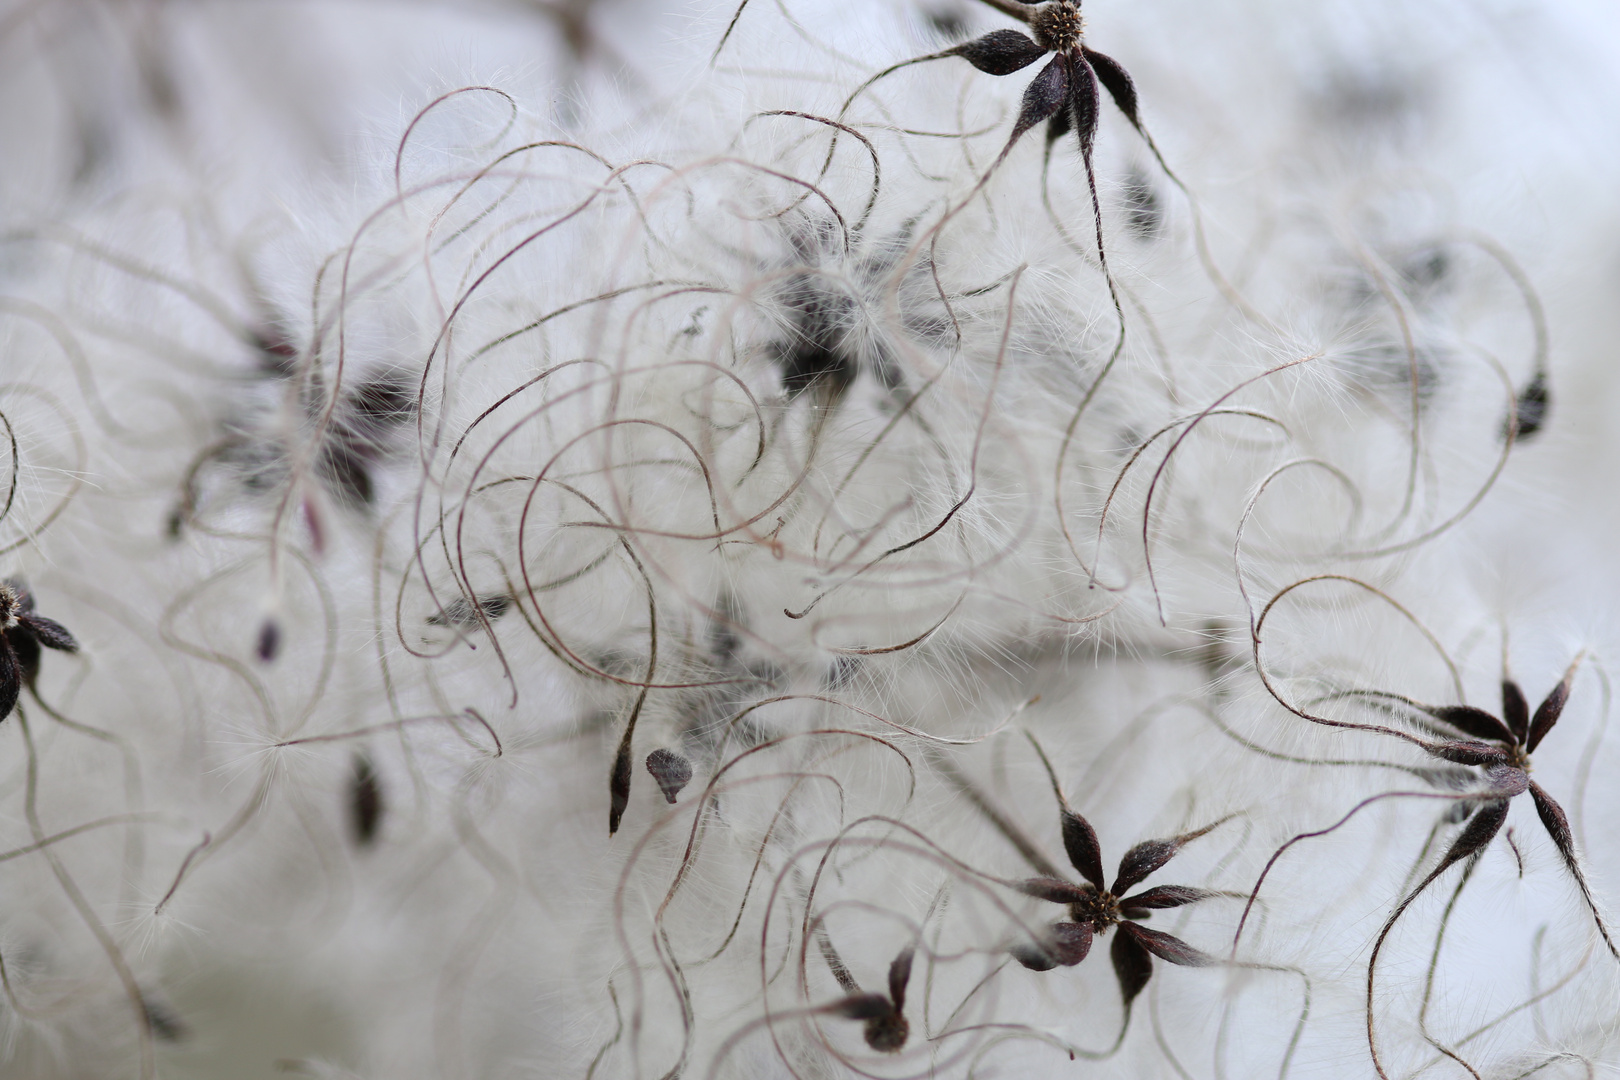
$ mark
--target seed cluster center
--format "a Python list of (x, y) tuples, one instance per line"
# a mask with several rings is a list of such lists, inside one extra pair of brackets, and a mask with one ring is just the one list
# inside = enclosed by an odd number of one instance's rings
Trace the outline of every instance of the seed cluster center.
[(1123, 917), (1117, 898), (1110, 893), (1088, 891), (1088, 898), (1070, 904), (1070, 915), (1073, 922), (1090, 924), (1095, 932), (1099, 932), (1122, 921)]
[(1079, 5), (1072, 0), (1057, 0), (1042, 8), (1033, 15), (1030, 25), (1037, 43), (1049, 51), (1063, 53), (1078, 49), (1084, 36), (1084, 22)]

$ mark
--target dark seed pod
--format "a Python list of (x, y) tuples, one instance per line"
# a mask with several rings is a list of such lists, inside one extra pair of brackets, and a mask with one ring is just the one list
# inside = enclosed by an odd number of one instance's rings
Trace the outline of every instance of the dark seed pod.
[(272, 662), (278, 657), (281, 641), (281, 629), (277, 620), (272, 616), (267, 616), (262, 622), (257, 635), (255, 650), (258, 659), (264, 663)]
[(967, 31), (967, 24), (962, 13), (955, 10), (936, 9), (925, 12), (924, 16), (934, 33), (946, 40), (960, 39)]
[(863, 1033), (866, 1043), (874, 1050), (884, 1053), (898, 1053), (905, 1045), (909, 1037), (909, 1024), (904, 1016), (896, 1012), (891, 1012), (886, 1015), (868, 1020)]
[(1027, 969), (1039, 972), (1049, 971), (1058, 966), (1058, 961), (1049, 950), (1037, 944), (1029, 943), (1020, 943), (1011, 947), (1010, 952), (1014, 959)]
[(909, 1037), (909, 1024), (904, 1015), (906, 993), (911, 975), (914, 952), (911, 946), (904, 948), (891, 964), (888, 975), (889, 995), (863, 993), (832, 947), (829, 940), (823, 935), (822, 947), (835, 976), (850, 996), (830, 1007), (829, 1011), (850, 1019), (864, 1021), (863, 1037), (870, 1048), (883, 1053), (898, 1053), (905, 1045)]
[(1197, 967), (1213, 966), (1219, 963), (1217, 959), (1193, 947), (1171, 935), (1132, 923), (1121, 923), (1118, 933), (1132, 938), (1151, 954), (1165, 961), (1182, 966)]
[(147, 1028), (153, 1037), (163, 1042), (176, 1043), (185, 1039), (189, 1033), (187, 1029), (170, 1008), (147, 991), (141, 991), (140, 1002)]
[[(1026, 88), (1009, 145), (1034, 126), (1050, 118), (1069, 103), (1071, 83), (1067, 57), (1060, 55), (1045, 67)], [(1081, 117), (1082, 148), (1089, 148), (1090, 130), (1095, 128), (1094, 110), (1089, 119), (1090, 129), (1086, 126), (1088, 117)], [(1077, 99), (1075, 107), (1080, 107)]]
[(860, 670), (860, 660), (856, 657), (839, 655), (829, 664), (822, 678), (822, 684), (825, 689), (834, 690), (842, 689), (848, 685)]
[(782, 372), (782, 388), (790, 397), (819, 386), (830, 400), (838, 400), (858, 375), (859, 365), (848, 340), (849, 329), (855, 317), (856, 303), (850, 295), (830, 289), (815, 276), (806, 274), (793, 278), (784, 290), (781, 301), (792, 322), (788, 338), (774, 347)]
[(380, 782), (369, 756), (363, 752), (355, 753), (352, 763), (348, 794), (348, 805), (351, 830), (355, 843), (361, 847), (369, 847), (375, 842), (384, 810), (384, 803)]
[(1511, 436), (1517, 441), (1523, 441), (1537, 434), (1545, 422), (1550, 406), (1550, 394), (1545, 375), (1538, 372), (1520, 393), (1516, 401), (1515, 416), (1504, 422), (1503, 437)]
[(1451, 269), (1451, 260), (1444, 247), (1431, 247), (1419, 251), (1406, 261), (1401, 269), (1402, 275), (1413, 288), (1421, 290), (1431, 289), (1445, 280)]
[(1110, 957), (1115, 971), (1124, 1006), (1128, 1009), (1146, 986), (1153, 974), (1152, 956), (1134, 937), (1122, 932), (1115, 932), (1110, 947)]
[(646, 767), (654, 778), (668, 803), (675, 804), (679, 793), (692, 778), (693, 770), (689, 761), (683, 756), (666, 748), (660, 748), (653, 751), (646, 760)]
[(372, 471), (388, 454), (394, 433), (416, 416), (416, 406), (411, 380), (401, 371), (384, 370), (374, 373), (345, 395), (332, 421), (320, 458), (318, 468), (330, 491), (342, 503), (354, 508), (370, 506), (376, 497)]
[(451, 625), (463, 627), (477, 625), (479, 612), (490, 621), (498, 620), (510, 610), (512, 601), (509, 596), (497, 594), (477, 599), (476, 606), (465, 597), (458, 597), (446, 604), (442, 611), (429, 616), (427, 621), (430, 625), (441, 626)]
[(1480, 709), (1459, 705), (1430, 708), (1425, 710), (1430, 715), (1477, 740), (1508, 742), (1516, 736), (1505, 722)]
[(634, 730), (633, 721), (628, 725), (615, 754), (611, 770), (609, 787), (610, 799), (609, 831), (611, 836), (616, 833), (625, 811), (628, 807), (632, 779), (631, 748)]
[(1148, 177), (1134, 168), (1128, 175), (1123, 186), (1127, 223), (1134, 235), (1143, 240), (1152, 240), (1162, 235), (1164, 223), (1164, 213), (1159, 196)]
[(1009, 29), (999, 29), (950, 50), (950, 54), (965, 58), (978, 69), (992, 75), (1003, 76), (1019, 71), (1044, 55), (1047, 50), (1023, 33)]
[(1134, 127), (1141, 131), (1142, 127), (1138, 112), (1138, 99), (1134, 83), (1127, 71), (1113, 58), (1089, 48), (1083, 48), (1083, 55), (1095, 74), (1097, 79), (1108, 91), (1116, 105)]
[(1505, 750), (1483, 743), (1458, 741), (1435, 744), (1430, 752), (1436, 756), (1457, 764), (1468, 766), (1490, 766), (1504, 763), (1507, 759)]

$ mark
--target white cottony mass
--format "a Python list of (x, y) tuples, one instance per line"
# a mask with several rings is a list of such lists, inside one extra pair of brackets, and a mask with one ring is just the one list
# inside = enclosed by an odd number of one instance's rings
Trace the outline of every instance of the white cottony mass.
[(19, 0), (0, 14), (0, 601), (0, 1053), (0, 1076), (41, 1080), (994, 1077), (1581, 1078), (1620, 1068), (1620, 784), (1612, 686), (1620, 659), (1619, 410), (1620, 21), (1598, 2), (1059, 0), (282, 0), (269, 4)]

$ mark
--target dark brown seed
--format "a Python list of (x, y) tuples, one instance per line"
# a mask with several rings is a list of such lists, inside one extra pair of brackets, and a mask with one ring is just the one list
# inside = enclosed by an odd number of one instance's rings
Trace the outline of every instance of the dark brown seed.
[(375, 842), (384, 810), (383, 796), (379, 779), (369, 757), (363, 753), (356, 753), (352, 762), (349, 789), (350, 825), (356, 844), (366, 848)]
[(1426, 710), (1430, 715), (1469, 736), (1478, 739), (1511, 743), (1515, 741), (1513, 733), (1507, 724), (1483, 710), (1467, 706), (1444, 706)]
[(1124, 68), (1113, 58), (1084, 46), (1083, 55), (1094, 71), (1098, 80), (1108, 91), (1116, 105), (1134, 127), (1141, 131), (1141, 125), (1138, 115), (1138, 100), (1133, 81)]
[(1090, 924), (1067, 922), (1052, 925), (1053, 940), (1052, 947), (1054, 957), (1062, 966), (1075, 966), (1084, 960), (1089, 953), (1094, 937), (1094, 931)]
[(1009, 952), (1024, 967), (1037, 971), (1046, 971), (1058, 966), (1075, 966), (1084, 960), (1089, 953), (1095, 933), (1088, 923), (1059, 922), (1051, 925), (1048, 934), (1038, 941), (1021, 943), (1012, 947)]
[(361, 429), (364, 435), (375, 437), (390, 428), (404, 424), (416, 416), (416, 403), (412, 381), (403, 371), (386, 370), (373, 373), (371, 377), (361, 382), (346, 403), (351, 424)]
[(909, 947), (899, 953), (891, 964), (888, 976), (888, 981), (891, 1000), (897, 1013), (903, 1010), (913, 962), (914, 950)]
[[(1517, 398), (1515, 408), (1517, 426), (1511, 433), (1516, 440), (1523, 441), (1537, 434), (1545, 422), (1550, 406), (1550, 394), (1545, 375), (1538, 372)], [(1504, 438), (1508, 433), (1509, 421), (1504, 423)]]
[(1132, 923), (1124, 923), (1119, 925), (1119, 931), (1133, 938), (1143, 947), (1154, 955), (1169, 962), (1184, 966), (1204, 967), (1219, 963), (1215, 958), (1196, 949), (1174, 936)]
[(899, 1012), (890, 1010), (887, 1014), (867, 1021), (864, 1033), (865, 1042), (874, 1050), (885, 1053), (897, 1053), (903, 1048), (909, 1037), (909, 1023)]
[(40, 645), (55, 650), (73, 653), (78, 651), (78, 643), (68, 630), (53, 620), (37, 615), (23, 615), (18, 622), (32, 634)]
[(1506, 723), (1516, 740), (1521, 743), (1527, 738), (1529, 727), (1529, 708), (1522, 690), (1515, 681), (1505, 679), (1502, 684), (1503, 716)]
[(997, 76), (1005, 76), (1030, 65), (1048, 51), (1027, 36), (1015, 30), (1000, 29), (954, 48), (949, 53), (965, 58), (978, 69)]
[[(849, 342), (850, 328), (855, 320), (857, 304), (852, 296), (829, 289), (817, 276), (802, 275), (789, 282), (782, 296), (782, 303), (790, 316), (792, 324), (788, 339), (776, 345), (776, 357), (782, 369), (783, 390), (791, 397), (818, 386), (830, 400), (839, 400), (860, 372), (857, 357)], [(717, 657), (735, 653), (737, 642), (736, 634), (728, 627), (719, 630), (719, 635), (732, 637), (732, 647), (715, 649)]]
[(319, 460), (318, 469), (327, 486), (339, 502), (351, 508), (361, 508), (371, 505), (374, 499), (374, 486), (370, 471), (374, 451), (339, 428), (324, 447)]
[(1176, 886), (1157, 886), (1134, 896), (1126, 898), (1120, 901), (1122, 908), (1128, 911), (1139, 911), (1169, 909), (1200, 901), (1216, 894), (1208, 890), (1190, 887)]
[(1568, 871), (1575, 881), (1603, 939), (1611, 954), (1620, 960), (1620, 955), (1594, 900), (1577, 858), (1572, 831), (1564, 811), (1539, 785), (1531, 782), (1528, 786), (1539, 817), (1565, 864)]
[(1015, 884), (1018, 890), (1034, 898), (1062, 904), (1076, 903), (1095, 896), (1095, 892), (1058, 879), (1041, 877), (1028, 879)]
[(1050, 970), (1058, 966), (1058, 960), (1049, 949), (1033, 943), (1021, 943), (1014, 946), (1009, 950), (1014, 959), (1027, 969), (1042, 972)]
[(0, 721), (11, 714), (20, 695), (22, 684), (22, 677), (13, 647), (5, 635), (0, 634)]
[(1145, 987), (1152, 976), (1152, 958), (1145, 948), (1129, 934), (1115, 932), (1110, 950), (1124, 1005), (1128, 1008)]
[(1500, 748), (1483, 743), (1459, 741), (1435, 744), (1429, 748), (1429, 752), (1440, 758), (1457, 764), (1469, 766), (1487, 766), (1503, 764), (1508, 760), (1507, 753)]
[(693, 770), (689, 761), (683, 756), (666, 748), (657, 748), (646, 758), (646, 768), (654, 778), (668, 803), (675, 804), (679, 793), (692, 778)]
[(278, 621), (272, 616), (267, 616), (261, 624), (258, 632), (255, 651), (259, 660), (264, 663), (269, 663), (276, 659), (279, 652), (281, 641), (281, 631)]
[(1035, 125), (1051, 117), (1068, 102), (1071, 81), (1068, 58), (1060, 55), (1044, 68), (1028, 86), (1023, 97), (1019, 114), (1009, 145), (1014, 142)]
[(1175, 855), (1181, 845), (1174, 839), (1158, 839), (1141, 843), (1128, 850), (1120, 863), (1118, 876), (1111, 891), (1117, 895), (1126, 891), (1164, 865)]
[(1538, 785), (1532, 783), (1528, 785), (1531, 790), (1533, 801), (1544, 826), (1566, 864), (1573, 869), (1575, 865), (1573, 834), (1566, 815), (1554, 800)]
[(1480, 851), (1493, 839), (1505, 821), (1510, 803), (1506, 799), (1487, 803), (1479, 810), (1453, 843), (1439, 865), (1427, 881), (1432, 881), (1441, 872), (1455, 863)]
[(615, 756), (610, 776), (610, 836), (616, 832), (624, 813), (628, 806), (631, 783), (631, 771), (630, 741), (628, 737), (622, 740)]
[(1099, 840), (1094, 829), (1082, 816), (1065, 807), (1061, 812), (1061, 828), (1064, 845), (1072, 865), (1084, 878), (1100, 890), (1104, 888), (1104, 881)]
[(146, 1025), (153, 1037), (165, 1042), (176, 1043), (186, 1038), (188, 1031), (186, 1027), (170, 1009), (147, 992), (141, 992), (140, 999)]
[(441, 626), (472, 626), (479, 622), (479, 611), (490, 621), (498, 620), (510, 610), (512, 601), (509, 596), (497, 594), (477, 599), (476, 606), (465, 597), (458, 597), (445, 604), (443, 611), (430, 615), (427, 620), (430, 625)]
[(878, 994), (859, 994), (850, 997), (832, 1007), (832, 1011), (845, 1018), (859, 1020), (872, 1020), (880, 1018), (892, 1012), (892, 1005), (888, 999)]
[(1548, 695), (1538, 707), (1532, 719), (1525, 748), (1531, 752), (1535, 751), (1541, 741), (1557, 722), (1567, 702), (1570, 693), (1571, 676), (1566, 676)]
[[(1164, 213), (1159, 196), (1149, 178), (1138, 170), (1132, 169), (1126, 177), (1122, 189), (1125, 206), (1127, 223), (1134, 234), (1142, 240), (1152, 240), (1162, 235), (1164, 224)], [(1224, 657), (1217, 657), (1217, 671), (1223, 666)]]
[(1100, 98), (1096, 74), (1083, 57), (1076, 57), (1072, 60), (1070, 107), (1082, 154), (1089, 167), (1097, 128), (1100, 109)]
[(1200, 829), (1173, 837), (1143, 842), (1130, 849), (1121, 860), (1118, 877), (1109, 891), (1117, 896), (1122, 894), (1165, 865), (1188, 843), (1203, 836), (1219, 825), (1219, 821)]

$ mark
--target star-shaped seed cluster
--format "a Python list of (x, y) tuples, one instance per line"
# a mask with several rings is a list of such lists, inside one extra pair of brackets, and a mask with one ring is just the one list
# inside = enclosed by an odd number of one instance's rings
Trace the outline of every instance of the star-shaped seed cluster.
[(0, 721), (9, 716), (15, 707), (23, 687), (33, 687), (39, 670), (43, 648), (72, 653), (80, 648), (72, 634), (60, 624), (37, 613), (34, 595), (20, 579), (10, 578), (0, 582)]
[(1116, 929), (1109, 949), (1126, 1010), (1151, 980), (1154, 957), (1182, 966), (1210, 966), (1218, 961), (1172, 935), (1140, 925), (1153, 911), (1178, 908), (1218, 894), (1206, 889), (1162, 884), (1133, 893), (1129, 892), (1163, 867), (1189, 842), (1209, 833), (1219, 822), (1177, 836), (1141, 842), (1125, 852), (1112, 885), (1106, 883), (1099, 841), (1094, 827), (1070, 806), (1053, 776), (1053, 786), (1059, 800), (1062, 838), (1070, 863), (1085, 881), (1079, 885), (1049, 874), (1014, 883), (1024, 894), (1068, 906), (1068, 919), (1052, 923), (1043, 939), (1014, 946), (1011, 954), (1025, 967), (1039, 971), (1080, 964), (1089, 953), (1095, 936)]
[(1452, 763), (1485, 768), (1487, 786), (1477, 797), (1477, 807), (1436, 868), (1400, 902), (1379, 937), (1371, 962), (1374, 966), (1384, 938), (1410, 903), (1451, 866), (1483, 851), (1504, 825), (1512, 798), (1528, 791), (1542, 823), (1581, 894), (1609, 951), (1620, 960), (1620, 955), (1602, 919), (1580, 865), (1569, 820), (1561, 806), (1530, 777), (1531, 755), (1561, 718), (1580, 662), (1578, 658), (1532, 714), (1522, 689), (1510, 677), (1502, 680), (1502, 717), (1468, 705), (1431, 706), (1409, 701), (1404, 702), (1436, 723), (1432, 732), (1443, 740), (1425, 746), (1428, 753)]

